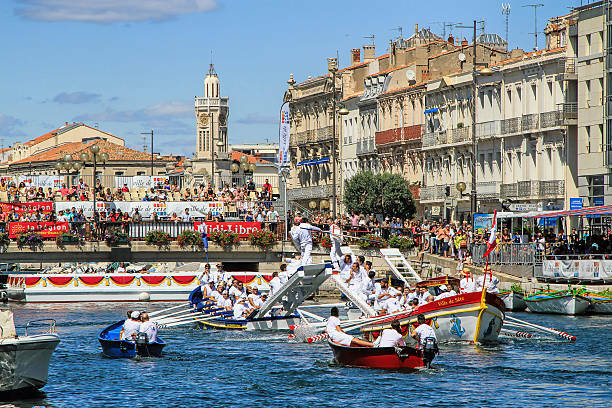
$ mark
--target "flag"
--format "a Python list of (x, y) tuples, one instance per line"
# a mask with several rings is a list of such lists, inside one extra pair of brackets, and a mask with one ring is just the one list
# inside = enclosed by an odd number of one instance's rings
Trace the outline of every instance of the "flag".
[(483, 258), (488, 257), (488, 256), (493, 250), (496, 246), (497, 241), (496, 240), (496, 210), (494, 213), (493, 221), (488, 242), (487, 243), (487, 249), (483, 256)]
[(279, 130), (279, 174), (281, 173), (283, 168), (289, 166), (289, 143), (290, 139), (289, 104), (290, 103), (286, 102), (282, 105), (280, 113)]

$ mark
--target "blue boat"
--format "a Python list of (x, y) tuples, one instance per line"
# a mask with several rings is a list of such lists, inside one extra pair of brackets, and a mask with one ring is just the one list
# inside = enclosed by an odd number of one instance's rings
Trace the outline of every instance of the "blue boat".
[(124, 340), (120, 340), (120, 333), (124, 323), (124, 319), (109, 326), (100, 332), (98, 338), (105, 356), (113, 358), (132, 358), (136, 356), (147, 357), (161, 357), (163, 349), (166, 344), (162, 339), (158, 337), (156, 342), (149, 342), (139, 337), (135, 342)]

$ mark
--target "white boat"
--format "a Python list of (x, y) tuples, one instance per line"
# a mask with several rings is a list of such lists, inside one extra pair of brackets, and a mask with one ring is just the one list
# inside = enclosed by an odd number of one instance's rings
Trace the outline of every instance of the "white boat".
[[(98, 273), (10, 274), (8, 278), (8, 290), (9, 300), (32, 303), (81, 302), (127, 302), (148, 301), (181, 302), (185, 300), (193, 289), (200, 285), (199, 279), (200, 273), (196, 271), (188, 272), (115, 273)], [(234, 277), (248, 284), (255, 284), (260, 287), (267, 287), (267, 282), (273, 277), (255, 272), (232, 272)]]
[(59, 336), (54, 333), (55, 322), (51, 320), (43, 320), (50, 323), (48, 332), (44, 334), (30, 334), (28, 330), (32, 322), (27, 324), (24, 336), (17, 336), (14, 325), (12, 311), (0, 311), (0, 323), (1, 327), (0, 344), (0, 393), (12, 395), (15, 391), (24, 392), (40, 389), (46, 385), (48, 376), (48, 369), (51, 356), (60, 341)]
[(591, 303), (591, 305), (588, 311), (597, 314), (612, 314), (612, 297), (604, 296), (594, 292), (586, 292), (581, 294), (586, 297)]
[(585, 314), (591, 303), (588, 299), (580, 295), (569, 293), (565, 294), (561, 293), (542, 293), (524, 298), (524, 299), (530, 312), (541, 313), (575, 315)]
[(498, 295), (502, 300), (506, 306), (506, 310), (513, 311), (523, 311), (528, 307), (524, 300), (523, 294), (511, 290), (509, 291), (501, 291)]

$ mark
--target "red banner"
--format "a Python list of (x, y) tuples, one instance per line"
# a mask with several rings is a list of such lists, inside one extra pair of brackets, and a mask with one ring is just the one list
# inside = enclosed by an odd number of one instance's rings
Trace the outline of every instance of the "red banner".
[(230, 231), (238, 234), (242, 238), (248, 237), (254, 232), (261, 231), (261, 222), (205, 222), (195, 221), (194, 226), (195, 230), (201, 232), (201, 227), (204, 223), (206, 226), (207, 233), (211, 233), (212, 231), (221, 230)]
[(25, 203), (0, 203), (0, 207), (4, 213), (12, 212), (13, 208), (17, 213), (22, 213), (30, 211), (34, 211), (39, 208), (43, 213), (50, 213), (54, 211), (53, 202), (27, 202)]
[(44, 238), (52, 238), (56, 237), (62, 233), (69, 231), (69, 222), (9, 222), (9, 238), (15, 238), (24, 232), (33, 231), (39, 234)]

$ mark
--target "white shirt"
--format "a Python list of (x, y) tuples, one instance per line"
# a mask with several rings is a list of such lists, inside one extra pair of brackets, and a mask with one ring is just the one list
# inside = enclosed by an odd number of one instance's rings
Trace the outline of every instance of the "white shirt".
[(244, 313), (249, 309), (241, 302), (239, 302), (234, 305), (233, 310), (233, 318), (236, 319), (240, 319), (244, 317)]
[(345, 281), (350, 276), (350, 272), (352, 265), (352, 260), (347, 263), (346, 264), (343, 257), (339, 262), (340, 272), (341, 277), (345, 278)]
[(235, 298), (239, 298), (243, 295), (244, 291), (239, 290), (237, 287), (233, 286), (228, 291), (229, 296)]
[(150, 321), (148, 321), (140, 324), (139, 332), (141, 333), (145, 333), (147, 335), (149, 343), (156, 342), (157, 342), (157, 328), (156, 324)]
[(259, 295), (255, 294), (251, 294), (250, 293), (249, 298), (252, 302), (252, 305), (257, 308), (261, 307), (261, 306), (263, 303), (263, 301)]
[(297, 238), (299, 242), (301, 247), (304, 247), (308, 245), (312, 245), (312, 231), (322, 231), (318, 228), (313, 226), (308, 223), (301, 223), (297, 232)]
[(329, 229), (330, 235), (330, 239), (341, 244), (342, 242), (342, 238), (341, 236), (342, 232), (340, 228), (340, 227), (335, 224), (332, 224)]
[(281, 289), (282, 285), (280, 278), (277, 276), (276, 276), (269, 282), (270, 290), (270, 295), (271, 295), (278, 292)]
[(388, 313), (394, 313), (400, 310), (401, 310), (401, 308), (399, 300), (397, 297), (391, 297), (385, 301), (385, 309), (386, 309)]
[(475, 280), (471, 277), (464, 277), (460, 282), (460, 292), (463, 293), (467, 293), (476, 292), (477, 288)]
[(217, 301), (216, 305), (219, 307), (223, 308), (232, 307), (232, 303), (230, 298), (228, 297), (227, 299), (222, 296), (220, 296)]
[(139, 331), (140, 326), (140, 322), (130, 319), (129, 319), (124, 322), (123, 329), (123, 335), (122, 339), (128, 340), (133, 341), (132, 334), (137, 334)]
[(404, 346), (406, 345), (403, 336), (394, 329), (384, 329), (381, 334), (374, 343), (374, 347), (387, 347)]
[(220, 293), (216, 290), (212, 290), (208, 296), (212, 297), (216, 303), (217, 301), (218, 303), (219, 298), (222, 297)]
[(338, 332), (337, 328), (341, 323), (338, 317), (332, 316), (330, 316), (327, 322), (326, 329), (326, 331), (330, 337), (334, 334), (332, 333), (336, 333)]
[(455, 296), (457, 295), (455, 291), (453, 290), (449, 291), (448, 291), (440, 293), (439, 295), (434, 298), (434, 300), (438, 300), (450, 297)]
[(431, 337), (436, 338), (435, 331), (427, 324), (421, 324), (421, 325), (417, 327), (414, 331), (414, 333), (418, 333), (419, 334), (419, 338), (420, 344), (425, 344), (425, 340), (427, 337)]
[[(499, 281), (495, 276), (491, 276), (491, 275), (487, 273), (486, 288), (487, 292), (490, 293), (499, 293), (499, 289), (497, 287), (497, 283), (498, 285)], [(483, 287), (484, 277), (484, 275), (478, 278), (477, 283), (477, 291), (481, 291)]]

